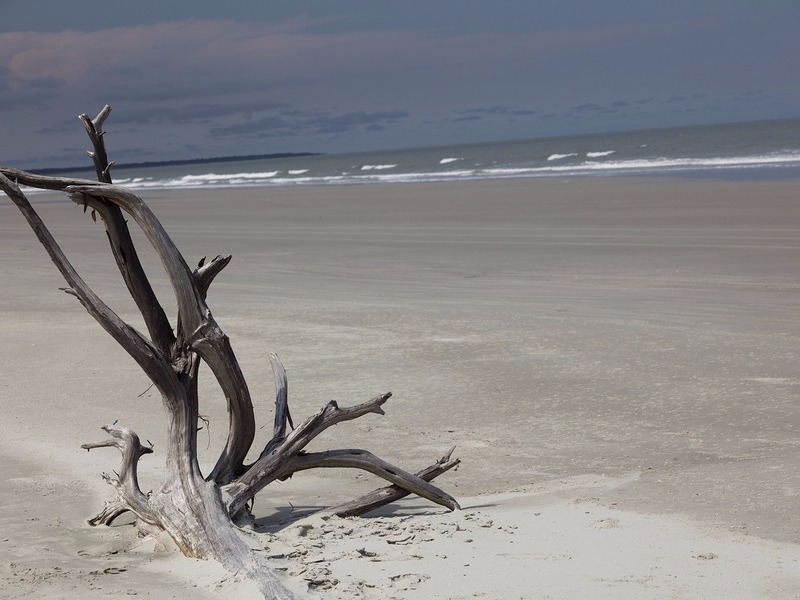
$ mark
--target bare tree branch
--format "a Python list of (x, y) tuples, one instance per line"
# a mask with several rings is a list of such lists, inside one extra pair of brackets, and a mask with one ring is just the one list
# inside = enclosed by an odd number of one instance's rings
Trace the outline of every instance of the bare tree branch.
[(219, 273), (230, 263), (232, 256), (230, 255), (224, 257), (219, 255), (206, 264), (204, 258), (193, 272), (193, 275), (200, 293), (204, 300), (207, 295), (209, 287)]
[[(125, 283), (145, 322), (152, 341), (165, 354), (169, 355), (175, 340), (170, 324), (144, 272), (121, 210), (116, 206), (101, 199), (93, 198), (92, 209), (99, 213), (104, 221), (113, 255)], [(79, 117), (95, 150), (87, 153), (92, 159), (99, 182), (112, 184), (110, 171), (113, 164), (108, 161), (102, 129), (102, 125), (111, 113), (111, 107), (107, 104), (92, 121), (84, 113)]]
[[(390, 485), (373, 491), (365, 495), (346, 503), (325, 509), (326, 512), (332, 513), (340, 517), (349, 517), (360, 516), (405, 497), (411, 493), (406, 489), (396, 485)], [(437, 477), (460, 464), (460, 459), (451, 459), (453, 448), (435, 463), (416, 473), (415, 476), (425, 481), (431, 481)]]
[(185, 337), (179, 333), (178, 344), (196, 351), (209, 366), (217, 379), (227, 400), (229, 415), (229, 435), (225, 446), (209, 478), (221, 484), (229, 482), (242, 471), (242, 465), (255, 436), (255, 420), (249, 390), (228, 338), (215, 322), (196, 283), (195, 278), (175, 245), (153, 213), (139, 197), (123, 188), (107, 185), (69, 186), (65, 189), (76, 203), (82, 203), (84, 194), (103, 198), (115, 204), (133, 217), (148, 238), (159, 257), (172, 285), (178, 306), (180, 323), (185, 330)]
[(264, 487), (280, 476), (274, 477), (285, 461), (298, 454), (316, 437), (328, 428), (340, 422), (351, 420), (370, 413), (385, 414), (381, 407), (392, 395), (388, 392), (354, 407), (340, 408), (334, 400), (330, 402), (314, 415), (309, 418), (295, 429), (278, 445), (270, 453), (263, 455), (245, 471), (243, 475), (226, 487), (231, 514), (235, 514)]
[[(128, 289), (131, 294), (145, 321), (152, 340), (167, 355), (176, 341), (165, 313), (154, 293), (140, 262), (124, 218), (120, 209), (115, 205), (102, 201), (105, 210), (100, 211), (106, 226), (114, 257)], [(103, 124), (111, 112), (111, 107), (107, 104), (91, 122), (85, 114), (80, 116), (94, 149), (89, 155), (94, 162), (98, 180), (104, 183), (112, 184), (110, 170), (114, 163), (108, 161), (104, 139)]]
[(158, 522), (148, 504), (148, 499), (140, 489), (138, 481), (138, 461), (143, 455), (152, 453), (152, 448), (142, 445), (137, 434), (128, 428), (115, 425), (107, 425), (102, 427), (113, 439), (83, 444), (81, 447), (87, 450), (104, 447), (117, 447), (122, 454), (122, 462), (120, 470), (116, 478), (105, 477), (107, 482), (114, 486), (117, 492), (117, 500), (107, 503), (102, 512), (88, 522), (93, 525), (100, 524), (109, 524), (120, 515), (129, 510), (135, 513), (140, 519), (153, 524)]
[(72, 185), (100, 185), (95, 180), (76, 178), (55, 177), (36, 174), (9, 167), (0, 167), (0, 174), (2, 174), (15, 183), (40, 189), (45, 189), (53, 191), (65, 191), (66, 188)]
[(263, 457), (268, 454), (285, 439), (287, 426), (294, 428), (288, 405), (288, 381), (285, 369), (281, 361), (275, 353), (270, 353), (269, 358), (272, 367), (276, 389), (275, 412), (272, 438), (261, 453), (259, 458)]
[(109, 163), (103, 139), (102, 125), (110, 114), (112, 109), (109, 105), (105, 105), (98, 115), (92, 120), (85, 114), (81, 114), (79, 117), (93, 145), (94, 150), (87, 153), (94, 163), (98, 180), (104, 183), (112, 183), (110, 172), (113, 163)]
[[(143, 270), (122, 213), (118, 207), (98, 197), (84, 203), (100, 214), (104, 221), (112, 252), (121, 274), (134, 301), (141, 312), (152, 341), (162, 352), (168, 355), (175, 340), (170, 324)], [(102, 183), (111, 184), (110, 168), (103, 140), (102, 124), (111, 112), (111, 108), (106, 105), (94, 120), (90, 120), (85, 114), (80, 116), (94, 148), (93, 152), (88, 153), (94, 164), (98, 179)], [(26, 185), (59, 191), (63, 191), (71, 185), (97, 185), (94, 181), (74, 178), (49, 177), (32, 174), (14, 169), (4, 168), (0, 171), (13, 180)]]
[(78, 274), (28, 200), (16, 184), (0, 172), (0, 188), (17, 206), (71, 289), (72, 293), (78, 298), (87, 310), (98, 322), (134, 359), (164, 395), (174, 391), (177, 384), (177, 380), (169, 364), (169, 360), (148, 340), (135, 329), (126, 323), (97, 296)]
[(296, 456), (281, 469), (282, 473), (278, 478), (285, 479), (295, 472), (315, 468), (356, 468), (365, 470), (378, 476), (409, 492), (414, 493), (433, 502), (454, 511), (460, 507), (456, 500), (441, 490), (422, 479), (390, 464), (368, 451), (360, 449), (346, 449), (304, 454)]
[(156, 251), (169, 278), (178, 304), (178, 308), (187, 331), (193, 331), (200, 327), (207, 318), (208, 309), (195, 284), (192, 273), (175, 245), (153, 213), (138, 196), (124, 188), (107, 184), (95, 184), (91, 185), (70, 185), (64, 189), (76, 204), (85, 204), (88, 200), (86, 196), (103, 199), (117, 206), (133, 217)]
[(229, 433), (226, 443), (214, 468), (208, 479), (222, 485), (230, 481), (243, 472), (243, 464), (255, 437), (255, 418), (251, 398), (246, 382), (232, 348), (228, 336), (224, 334), (215, 321), (210, 320), (198, 329), (190, 340), (190, 347), (198, 353), (209, 366), (220, 384), (227, 401), (229, 416)]
[(168, 319), (149, 282), (140, 262), (123, 215), (119, 208), (98, 197), (85, 196), (88, 205), (100, 215), (105, 225), (106, 231), (115, 261), (132, 298), (139, 309), (153, 343), (166, 355), (170, 355), (176, 340)]

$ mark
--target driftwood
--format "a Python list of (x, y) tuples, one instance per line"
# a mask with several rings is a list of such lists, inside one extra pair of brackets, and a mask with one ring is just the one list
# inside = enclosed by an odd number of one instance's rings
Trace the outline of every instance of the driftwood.
[[(350, 449), (305, 453), (306, 446), (328, 427), (372, 413), (384, 415), (383, 406), (392, 395), (388, 392), (356, 406), (342, 408), (332, 401), (295, 428), (289, 410), (286, 372), (276, 354), (269, 355), (276, 387), (275, 415), (272, 437), (253, 464), (246, 464), (246, 457), (254, 442), (256, 426), (250, 392), (228, 338), (217, 324), (205, 301), (214, 278), (229, 264), (231, 257), (218, 256), (191, 269), (148, 206), (134, 193), (112, 184), (110, 163), (106, 155), (102, 127), (111, 110), (107, 105), (95, 119), (80, 116), (94, 149), (88, 153), (94, 163), (98, 181), (38, 175), (10, 168), (0, 168), (0, 188), (17, 206), (69, 286), (64, 291), (76, 297), (99, 324), (128, 352), (158, 389), (167, 415), (168, 441), (164, 482), (148, 495), (139, 488), (137, 469), (139, 458), (154, 451), (126, 426), (105, 425), (108, 440), (82, 445), (86, 449), (115, 446), (122, 452), (122, 464), (115, 477), (105, 476), (117, 494), (89, 524), (107, 525), (126, 512), (134, 513), (136, 526), (145, 532), (166, 531), (185, 555), (219, 560), (230, 571), (243, 573), (257, 581), (266, 598), (292, 598), (280, 579), (245, 540), (238, 525), (248, 520), (250, 501), (270, 483), (306, 469), (329, 467), (363, 469), (392, 484), (343, 505), (326, 509), (343, 516), (357, 516), (413, 493), (451, 510), (458, 508), (456, 500), (428, 482), (459, 463), (450, 454), (415, 474), (401, 470), (363, 449)], [(148, 334), (138, 331), (115, 314), (80, 277), (18, 185), (61, 191), (104, 224), (116, 264), (143, 318)], [(228, 438), (211, 473), (202, 473), (197, 456), (199, 405), (197, 380), (199, 364), (205, 361), (225, 394), (229, 416)], [(170, 281), (179, 310), (174, 331), (141, 266), (125, 218), (131, 218), (144, 233), (158, 255)]]

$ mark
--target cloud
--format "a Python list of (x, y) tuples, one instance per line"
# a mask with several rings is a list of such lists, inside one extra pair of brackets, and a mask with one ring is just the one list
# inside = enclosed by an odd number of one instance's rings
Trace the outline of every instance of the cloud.
[(597, 103), (585, 103), (575, 106), (571, 107), (570, 111), (579, 113), (596, 112), (601, 112), (606, 108), (602, 105)]
[(258, 138), (310, 134), (337, 134), (361, 128), (372, 131), (381, 130), (410, 116), (408, 112), (399, 110), (369, 112), (361, 110), (335, 114), (324, 112), (310, 112), (294, 109), (285, 111), (280, 115), (266, 116), (256, 120), (211, 128), (210, 134), (216, 138), (235, 137), (254, 137)]
[(629, 114), (641, 114), (644, 107), (653, 103), (670, 104), (685, 104), (692, 100), (705, 98), (705, 94), (695, 94), (690, 97), (675, 95), (660, 99), (653, 97), (642, 98), (630, 100), (621, 99), (604, 102), (586, 102), (570, 107), (564, 114), (569, 117), (580, 118), (587, 116), (598, 115)]
[(26, 106), (39, 107), (43, 105), (43, 100), (50, 95), (58, 93), (63, 84), (58, 78), (47, 76), (24, 78), (17, 77), (6, 67), (0, 64), (0, 110), (7, 110)]
[[(382, 9), (354, 19), (332, 6), (291, 20), (274, 16), (299, 14), (295, 7), (252, 18), (191, 19), (89, 30), (103, 19), (69, 23), (83, 30), (0, 33), (0, 137), (15, 140), (13, 151), (22, 157), (50, 153), (50, 149), (73, 144), (83, 134), (72, 115), (111, 103), (116, 111), (108, 126), (120, 147), (135, 148), (155, 143), (154, 151), (169, 157), (197, 148), (227, 154), (240, 137), (255, 150), (266, 137), (279, 137), (281, 148), (339, 151), (371, 147), (444, 143), (454, 139), (484, 139), (520, 135), (524, 131), (559, 132), (616, 125), (629, 116), (664, 115), (689, 107), (705, 110), (707, 103), (692, 93), (723, 94), (699, 75), (708, 72), (720, 79), (743, 58), (720, 43), (723, 19), (693, 20), (692, 14), (675, 12), (671, 19), (646, 19), (647, 10), (606, 18), (520, 19), (518, 11), (500, 28), (492, 26), (492, 19), (474, 19), (468, 28), (438, 7), (404, 19), (407, 8), (393, 8), (400, 17), (390, 20)], [(728, 102), (768, 106), (768, 97), (784, 93), (783, 106), (792, 99), (769, 69), (738, 69), (734, 85), (725, 85)], [(741, 92), (760, 89), (772, 90), (751, 100)], [(723, 57), (723, 73), (707, 68)], [(127, 23), (158, 19), (161, 11)], [(737, 44), (746, 55), (755, 54), (747, 45)], [(683, 101), (667, 102), (671, 95), (684, 95)]]
[(314, 131), (314, 133), (339, 133), (354, 129), (363, 126), (371, 127), (373, 128), (377, 126), (383, 128), (387, 125), (409, 117), (409, 112), (398, 110), (384, 111), (374, 112), (356, 111), (338, 115), (331, 115), (321, 116), (311, 120), (308, 123)]
[(176, 77), (182, 85), (193, 82), (192, 94), (201, 92), (204, 85), (213, 82), (215, 86), (205, 88), (205, 95), (216, 95), (257, 88), (266, 89), (274, 82), (302, 84), (309, 80), (329, 79), (334, 65), (338, 72), (356, 73), (365, 66), (388, 68), (401, 49), (419, 54), (415, 44), (431, 45), (417, 32), (350, 32), (324, 33), (308, 31), (300, 25), (249, 23), (230, 20), (190, 20), (92, 31), (66, 31), (55, 33), (20, 32), (0, 34), (0, 65), (15, 78), (28, 81), (46, 77), (78, 85), (102, 86), (108, 82), (126, 87), (135, 94), (163, 98), (173, 90)]
[(516, 106), (494, 105), (492, 106), (467, 109), (459, 112), (465, 115), (475, 115), (486, 116), (491, 115), (514, 116), (529, 116), (538, 114), (542, 111), (538, 109), (532, 109), (520, 108)]
[[(155, 125), (167, 123), (178, 124), (215, 124), (226, 117), (237, 116), (249, 120), (257, 113), (288, 107), (286, 103), (256, 100), (236, 101), (228, 103), (200, 103), (173, 105), (166, 104), (155, 107), (136, 105), (129, 105), (122, 111), (115, 111), (111, 124), (119, 132), (119, 125), (135, 125), (139, 127), (146, 125)], [(62, 120), (52, 125), (39, 129), (35, 133), (52, 133), (73, 131), (75, 127), (75, 118)]]
[(536, 32), (490, 32), (446, 34), (423, 29), (389, 29), (365, 31), (320, 31), (319, 20), (299, 19), (272, 24), (231, 20), (188, 20), (88, 31), (71, 30), (53, 33), (17, 32), (0, 34), (0, 69), (5, 70), (18, 87), (35, 85), (36, 81), (52, 81), (73, 93), (100, 94), (114, 101), (158, 101), (220, 97), (238, 93), (259, 91), (269, 98), (284, 101), (310, 92), (317, 85), (346, 87), (372, 80), (380, 82), (392, 77), (413, 85), (423, 81), (435, 85), (457, 80), (466, 85), (472, 80), (469, 74), (484, 70), (508, 72), (531, 69), (586, 50), (656, 35), (676, 25), (622, 26), (564, 29)]
[(174, 123), (201, 122), (208, 122), (233, 115), (242, 115), (246, 118), (252, 118), (252, 114), (288, 107), (286, 103), (256, 99), (244, 101), (234, 101), (226, 103), (197, 103), (174, 105), (166, 105), (155, 108), (126, 109), (124, 113), (114, 118), (117, 123), (156, 123), (166, 121)]

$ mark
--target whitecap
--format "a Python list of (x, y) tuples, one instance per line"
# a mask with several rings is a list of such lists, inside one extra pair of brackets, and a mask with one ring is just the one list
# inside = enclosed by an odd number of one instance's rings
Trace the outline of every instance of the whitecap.
[(394, 168), (398, 166), (397, 164), (380, 164), (376, 165), (365, 165), (361, 166), (361, 171), (374, 170), (383, 170), (390, 169)]
[(288, 174), (291, 175), (300, 175), (308, 172), (308, 169), (297, 169), (295, 170), (288, 170)]
[(515, 168), (509, 167), (504, 168), (492, 168), (483, 170), (482, 173), (491, 176), (503, 177), (514, 176), (519, 176), (536, 173), (545, 169), (529, 167), (527, 168), (521, 167)]
[(613, 150), (609, 150), (607, 151), (587, 152), (586, 155), (589, 158), (597, 158), (611, 155), (615, 153), (617, 151)]
[(446, 158), (442, 158), (439, 162), (439, 164), (446, 164), (459, 161), (464, 160), (463, 158), (453, 157), (448, 157)]
[(547, 159), (547, 161), (551, 161), (560, 160), (565, 158), (577, 156), (577, 153), (568, 153), (564, 154), (554, 154), (550, 155)]
[(271, 171), (269, 172), (251, 172), (224, 174), (211, 173), (198, 175), (184, 175), (181, 179), (186, 182), (222, 181), (234, 179), (252, 180), (270, 178), (275, 177), (280, 171)]
[[(520, 167), (498, 164), (466, 169), (458, 169), (453, 166), (431, 171), (407, 172), (378, 169), (381, 165), (367, 165), (367, 169), (356, 168), (351, 172), (345, 171), (335, 175), (291, 174), (301, 170), (234, 173), (230, 174), (208, 173), (160, 179), (149, 177), (131, 177), (119, 180), (134, 189), (185, 189), (292, 186), (305, 185), (353, 185), (375, 183), (458, 181), (520, 177), (540, 177), (612, 174), (639, 174), (694, 170), (763, 168), (782, 166), (800, 168), (800, 151), (792, 149), (777, 152), (729, 157), (659, 157), (628, 159), (616, 157), (604, 160), (591, 159), (548, 163), (544, 165)], [(391, 169), (396, 165), (383, 165), (384, 169)]]

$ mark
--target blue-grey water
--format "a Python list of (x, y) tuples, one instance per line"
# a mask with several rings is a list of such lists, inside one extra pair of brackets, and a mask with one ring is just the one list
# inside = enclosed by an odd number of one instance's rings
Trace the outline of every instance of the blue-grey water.
[[(510, 178), (608, 176), (614, 175), (717, 177), (728, 179), (800, 178), (800, 118), (778, 120), (623, 132), (359, 153), (260, 160), (147, 167), (117, 168), (114, 173), (116, 183), (134, 188), (168, 189), (375, 184)], [(93, 178), (92, 171), (80, 175)]]

